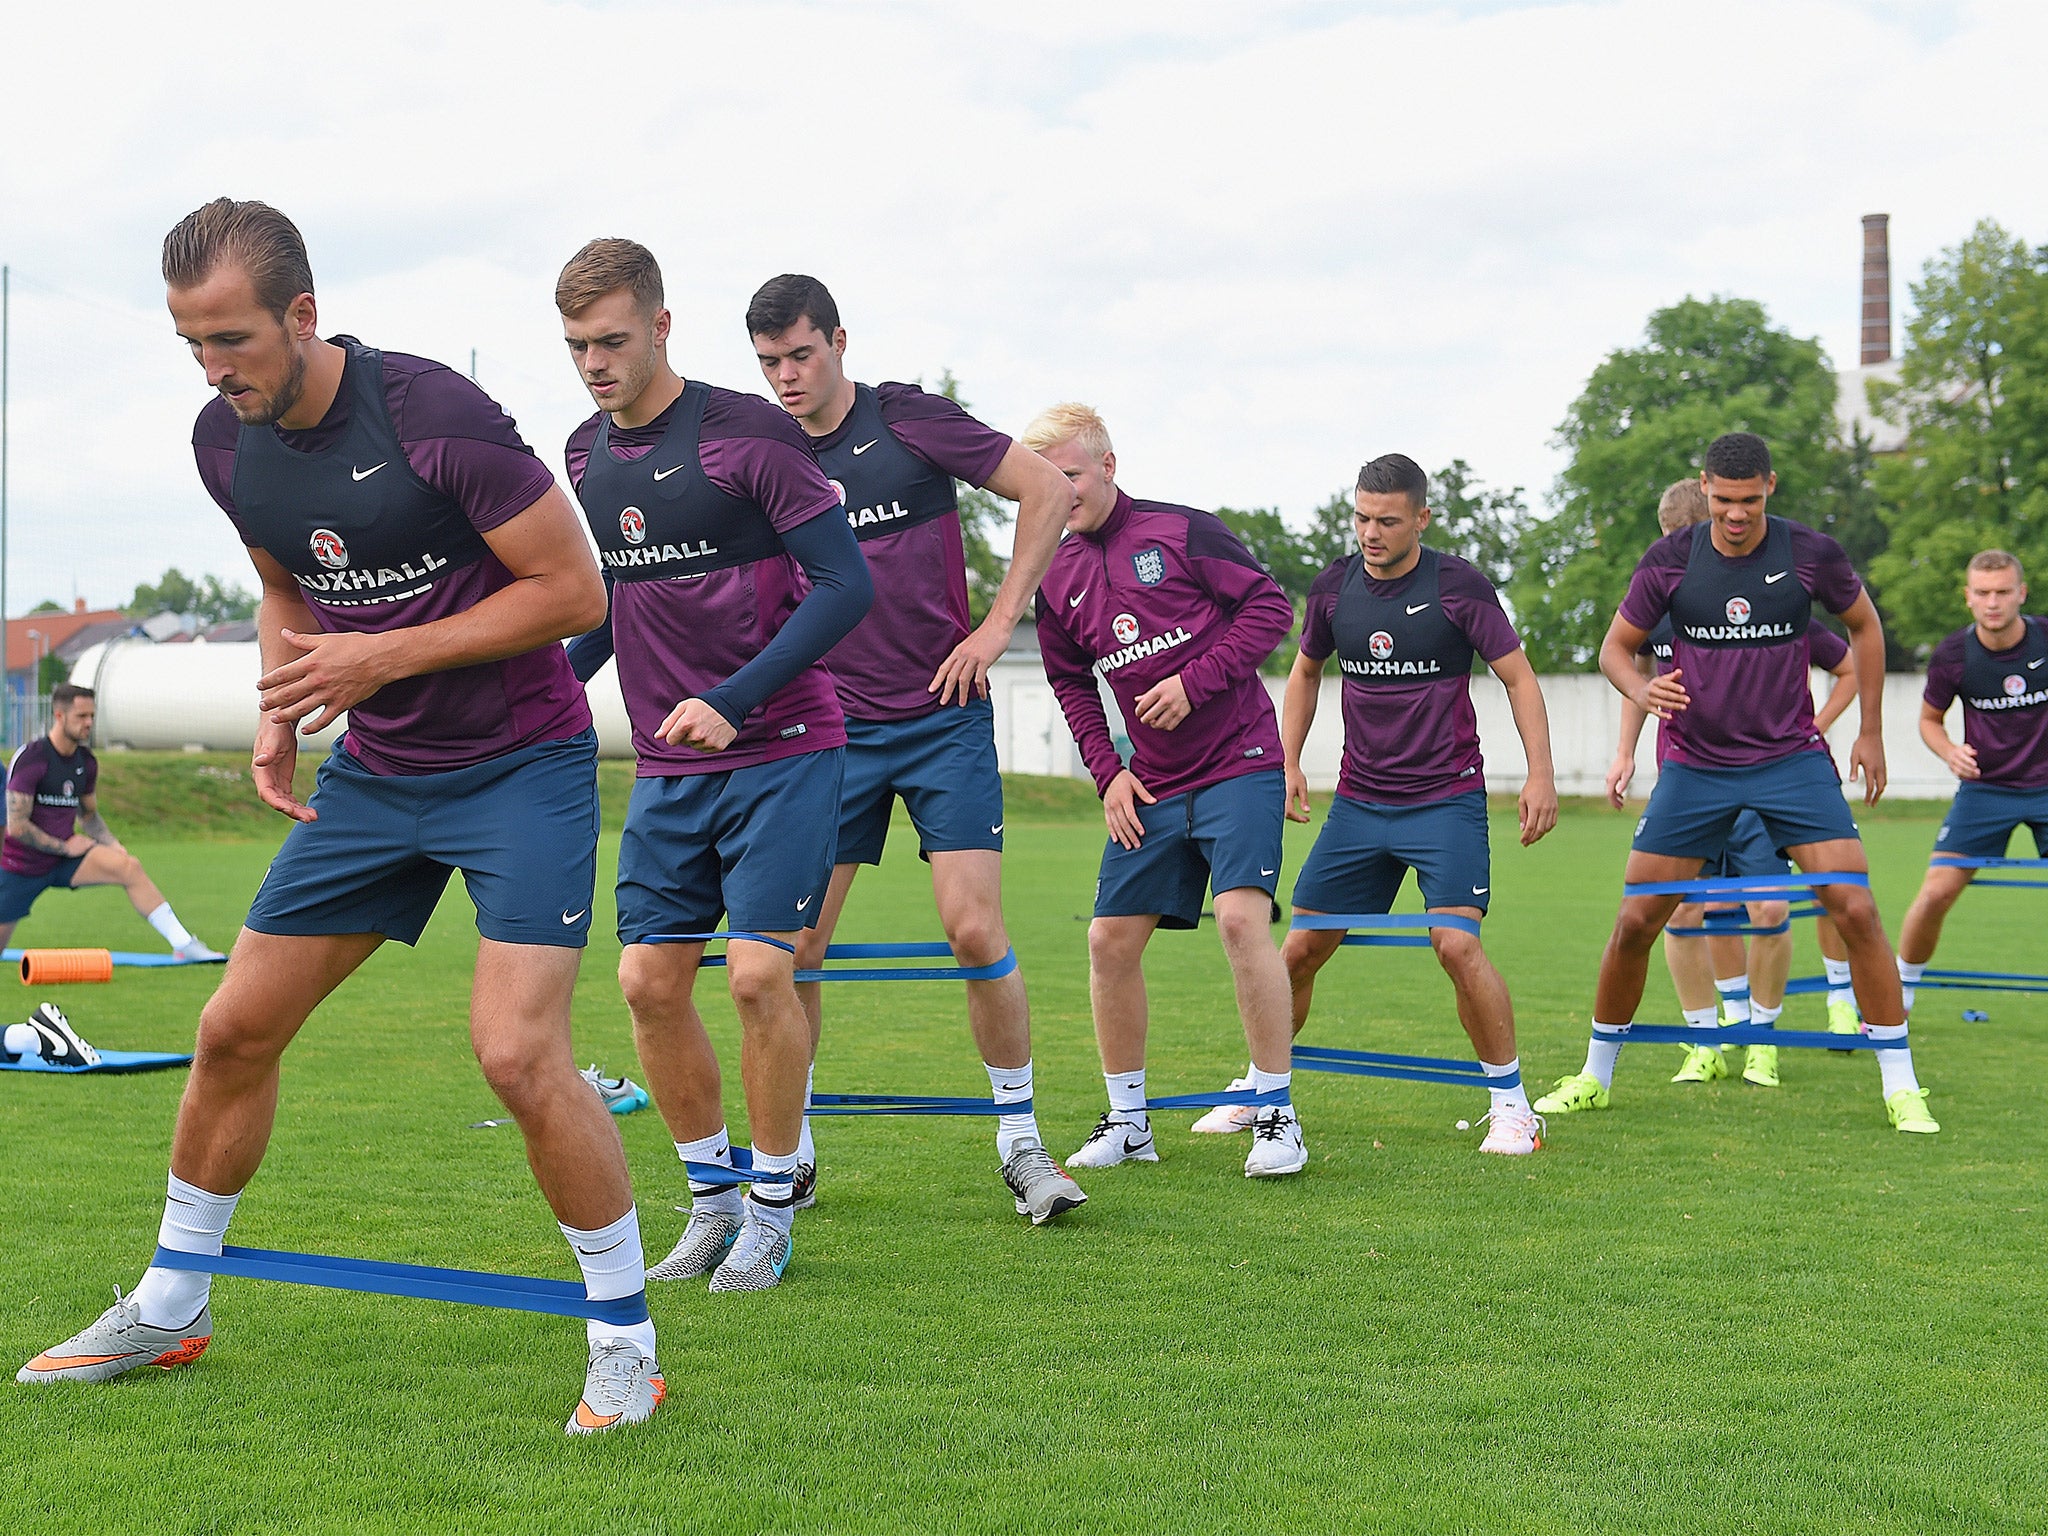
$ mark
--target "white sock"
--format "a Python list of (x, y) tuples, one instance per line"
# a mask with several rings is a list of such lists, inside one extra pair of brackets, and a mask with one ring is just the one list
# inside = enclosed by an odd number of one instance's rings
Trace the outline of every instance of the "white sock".
[(1910, 963), (1898, 958), (1896, 964), (1902, 987), (1904, 1009), (1910, 1013), (1914, 1003), (1916, 985), (1923, 977), (1927, 963)]
[[(1030, 1101), (1033, 1094), (1033, 1063), (1028, 1060), (1019, 1068), (1003, 1068), (984, 1063), (990, 1084), (993, 1101), (999, 1105)], [(998, 1115), (997, 1120), (997, 1148), (1000, 1161), (1006, 1162), (1021, 1142), (1027, 1139), (1042, 1141), (1034, 1112), (1028, 1110), (1022, 1113)]]
[(1749, 981), (1746, 975), (1728, 979), (1717, 978), (1716, 984), (1723, 1008), (1731, 1024), (1741, 1024), (1749, 1021), (1750, 1013)]
[(1606, 1028), (1618, 1028), (1623, 1027), (1595, 1022), (1594, 1028), (1596, 1032), (1590, 1041), (1583, 1072), (1592, 1075), (1605, 1087), (1610, 1088), (1621, 1045), (1619, 1040), (1602, 1037), (1597, 1031)]
[(9, 1024), (0, 1035), (0, 1050), (13, 1057), (32, 1055), (41, 1056), (41, 1037), (33, 1027), (25, 1023)]
[(1142, 1068), (1134, 1072), (1104, 1074), (1110, 1106), (1112, 1110), (1144, 1127), (1149, 1127), (1149, 1118), (1146, 1112), (1145, 1072)]
[[(1914, 1089), (1919, 1088), (1909, 1049), (1879, 1050), (1875, 1052), (1881, 1071), (1881, 1092), (1887, 1098), (1901, 1089)], [(1904, 1040), (1908, 1033), (1907, 1026), (1881, 1027), (1866, 1024), (1865, 1033), (1874, 1040)]]
[(146, 920), (175, 950), (194, 943), (194, 937), (182, 924), (174, 913), (169, 903), (165, 901), (148, 914)]
[[(693, 1179), (689, 1183), (693, 1212), (700, 1211), (738, 1216), (741, 1211), (742, 1192), (740, 1186), (702, 1183)], [(694, 1141), (674, 1143), (680, 1161), (734, 1167), (727, 1127), (721, 1126), (715, 1134)]]
[(1776, 1022), (1783, 1012), (1783, 1005), (1772, 1007), (1752, 1002), (1750, 1022), (1758, 1027), (1775, 1028)]
[(1280, 1091), (1287, 1095), (1278, 1101), (1277, 1107), (1291, 1108), (1291, 1071), (1280, 1073), (1270, 1073), (1257, 1068), (1255, 1064), (1251, 1067), (1252, 1090), (1258, 1093)]
[(1717, 1006), (1709, 1006), (1704, 1008), (1683, 1010), (1683, 1016), (1687, 1027), (1702, 1029), (1718, 1028), (1719, 1014)]
[[(581, 1268), (587, 1296), (594, 1301), (609, 1301), (645, 1295), (645, 1265), (636, 1207), (630, 1207), (622, 1217), (599, 1229), (586, 1230), (558, 1224)], [(587, 1319), (587, 1341), (593, 1348), (609, 1340), (628, 1339), (652, 1359), (657, 1354), (654, 1326), (642, 1306), (639, 1321), (624, 1323)]]
[(1521, 1081), (1518, 1056), (1503, 1064), (1495, 1064), (1482, 1061), (1481, 1065), (1488, 1080), (1492, 1112), (1513, 1111), (1529, 1112), (1529, 1105)]
[(805, 1103), (806, 1113), (801, 1124), (797, 1156), (800, 1164), (816, 1165), (816, 1156), (809, 1110), (812, 1099), (815, 1068), (814, 1064), (807, 1070)]
[(754, 1181), (747, 1198), (753, 1215), (789, 1233), (793, 1226), (793, 1180), (799, 1160), (796, 1152), (784, 1155), (768, 1154), (755, 1147), (752, 1164), (757, 1175), (766, 1175)]
[(1829, 989), (1828, 1000), (1830, 1004), (1841, 1002), (1853, 1002), (1853, 990), (1851, 968), (1847, 960), (1824, 959), (1825, 976)]
[[(168, 1179), (167, 1199), (159, 1231), (159, 1245), (173, 1251), (216, 1256), (221, 1252), (224, 1235), (240, 1194), (218, 1195), (189, 1184), (173, 1174)], [(212, 1276), (205, 1273), (149, 1267), (131, 1294), (143, 1322), (159, 1328), (177, 1328), (191, 1322), (207, 1304)]]

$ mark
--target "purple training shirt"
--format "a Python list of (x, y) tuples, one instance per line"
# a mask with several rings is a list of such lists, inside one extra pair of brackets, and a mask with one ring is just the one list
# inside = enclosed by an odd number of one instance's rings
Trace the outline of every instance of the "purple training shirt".
[[(1810, 667), (1833, 674), (1850, 652), (1847, 642), (1823, 625), (1809, 625), (1805, 639)], [(1650, 633), (1636, 654), (1652, 658), (1656, 675), (1662, 676), (1674, 668), (1671, 624), (1667, 614)], [(1654, 753), (1655, 761), (1660, 767), (1666, 759), (1668, 748), (1667, 734), (1669, 722), (1658, 719)]]
[[(668, 743), (657, 734), (664, 719), (683, 699), (706, 695), (762, 651), (810, 588), (795, 557), (782, 553), (680, 580), (615, 581), (611, 589), (613, 642), (641, 778), (730, 771), (845, 744), (844, 716), (828, 670), (811, 666), (747, 716), (732, 744), (718, 753)], [(698, 462), (715, 489), (753, 505), (778, 534), (841, 507), (799, 428), (780, 408), (754, 397), (711, 385), (699, 437)], [(621, 463), (642, 460), (661, 443), (680, 400), (642, 427), (610, 429), (611, 452)], [(569, 438), (565, 457), (571, 483), (580, 490), (600, 420), (594, 413)]]
[[(1063, 538), (1038, 594), (1038, 631), (1044, 668), (1099, 792), (1103, 794), (1125, 765), (1115, 750), (1095, 679), (1103, 676), (1118, 702), (1134, 749), (1130, 770), (1157, 799), (1177, 796), (1235, 777), (1282, 767), (1276, 716), (1257, 669), (1292, 628), (1293, 609), (1281, 589), (1225, 524), (1211, 513), (1169, 504), (1135, 501), (1119, 490), (1112, 512), (1100, 529)], [(1151, 687), (1178, 672), (1192, 712), (1169, 732), (1139, 722), (1136, 700)]]
[[(1400, 806), (1429, 803), (1484, 786), (1482, 757), (1470, 689), (1469, 658), (1461, 653), (1433, 675), (1367, 675), (1356, 658), (1340, 655), (1344, 748), (1338, 793), (1362, 802)], [(1396, 635), (1404, 617), (1433, 617), (1422, 604), (1433, 603), (1470, 650), (1490, 665), (1517, 650), (1521, 643), (1488, 579), (1466, 560), (1426, 550), (1416, 569), (1391, 581), (1368, 575), (1357, 552), (1332, 564), (1314, 581), (1308, 597), (1300, 645), (1302, 654), (1319, 663), (1340, 652), (1338, 622), (1340, 604), (1400, 611), (1382, 623), (1360, 613), (1359, 630), (1370, 631), (1363, 661), (1369, 667), (1375, 650), (1385, 650), (1390, 667), (1402, 661)], [(1437, 567), (1434, 593), (1426, 589), (1431, 554)]]
[[(404, 546), (408, 558), (378, 567), (361, 563), (365, 539), (343, 540), (330, 530), (348, 524), (347, 491), (384, 492), (409, 470), (422, 503), (449, 506), (465, 540), (494, 531), (539, 501), (555, 485), (551, 474), (519, 436), (514, 421), (470, 380), (429, 359), (383, 352), (381, 394), (389, 421), (355, 421), (356, 407), (376, 384), (358, 376), (380, 355), (337, 337), (349, 350), (342, 385), (318, 426), (303, 430), (261, 428), (284, 453), (265, 452), (266, 472), (305, 478), (308, 495), (285, 511), (257, 515), (236, 503), (237, 460), (245, 432), (224, 399), (211, 400), (198, 415), (192, 442), (201, 479), (244, 541), (293, 568), (314, 623), (322, 631), (380, 632), (418, 626), (465, 611), (516, 579), (486, 546), (460, 558), (432, 547), (439, 535), (422, 533), (414, 551), (404, 528), (377, 527), (377, 540)], [(558, 644), (500, 660), (402, 679), (352, 707), (344, 746), (374, 774), (410, 775), (453, 771), (538, 742), (566, 739), (591, 726), (588, 705)], [(394, 433), (404, 462), (349, 465), (338, 494), (328, 486), (339, 470), (326, 459), (346, 443), (388, 441)], [(306, 573), (308, 539), (320, 563)]]
[(1975, 750), (1982, 783), (2027, 791), (2048, 786), (2048, 618), (2028, 616), (2020, 643), (2002, 652), (1984, 647), (1972, 624), (1945, 637), (1932, 654), (1923, 698), (1930, 707), (1944, 712), (1959, 695), (1964, 703), (1964, 741)]
[[(47, 734), (28, 743), (16, 752), (7, 774), (7, 793), (32, 797), (31, 823), (52, 838), (63, 842), (74, 835), (82, 800), (96, 793), (97, 761), (90, 749), (80, 744), (69, 758), (59, 755)], [(31, 876), (45, 875), (62, 861), (62, 857), (28, 845), (9, 835), (0, 840), (0, 866), (8, 872)]]
[[(1862, 584), (1838, 542), (1797, 521), (1774, 516), (1767, 519), (1765, 539), (1751, 555), (1731, 558), (1708, 546), (1694, 565), (1694, 540), (1711, 541), (1707, 524), (1685, 527), (1655, 542), (1641, 558), (1619, 611), (1626, 621), (1648, 633), (1669, 613), (1690, 571), (1714, 601), (1703, 607), (1697, 640), (1674, 615), (1674, 666), (1682, 672), (1690, 703), (1669, 722), (1668, 760), (1704, 768), (1737, 768), (1779, 760), (1801, 750), (1827, 750), (1815, 728), (1805, 631), (1812, 601), (1840, 615), (1862, 594)], [(1761, 621), (1803, 593), (1796, 620), (1767, 625)], [(1756, 643), (1733, 642), (1746, 628), (1760, 632)], [(1767, 630), (1793, 631), (1778, 637), (1765, 637)]]

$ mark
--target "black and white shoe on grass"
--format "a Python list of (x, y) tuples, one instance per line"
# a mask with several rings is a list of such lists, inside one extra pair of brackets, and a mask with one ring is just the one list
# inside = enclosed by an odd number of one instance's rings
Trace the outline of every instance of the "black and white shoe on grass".
[(1291, 1105), (1274, 1105), (1260, 1111), (1252, 1124), (1253, 1145), (1245, 1164), (1245, 1175), (1250, 1178), (1288, 1175), (1300, 1171), (1308, 1160), (1301, 1124)]
[(730, 1252), (740, 1233), (742, 1222), (738, 1215), (715, 1211), (692, 1210), (681, 1237), (667, 1258), (647, 1271), (649, 1281), (666, 1281), (699, 1277), (717, 1269)]
[(1087, 1196), (1060, 1167), (1036, 1138), (1027, 1137), (1019, 1142), (1001, 1168), (1002, 1178), (1014, 1196), (1017, 1214), (1029, 1215), (1036, 1226), (1086, 1202)]
[(762, 1219), (750, 1211), (730, 1252), (713, 1274), (709, 1287), (710, 1292), (759, 1291), (778, 1285), (793, 1253), (791, 1235), (775, 1223)]
[(36, 1033), (38, 1052), (42, 1060), (50, 1065), (66, 1067), (97, 1066), (101, 1059), (98, 1051), (82, 1039), (59, 1008), (51, 1002), (40, 1003), (25, 1023)]
[(797, 1210), (808, 1209), (816, 1204), (817, 1167), (813, 1162), (799, 1162), (792, 1183), (793, 1199), (792, 1208)]
[(1111, 1110), (1103, 1114), (1082, 1147), (1067, 1159), (1069, 1167), (1106, 1168), (1128, 1161), (1157, 1162), (1159, 1158), (1147, 1115), (1142, 1111), (1134, 1113)]

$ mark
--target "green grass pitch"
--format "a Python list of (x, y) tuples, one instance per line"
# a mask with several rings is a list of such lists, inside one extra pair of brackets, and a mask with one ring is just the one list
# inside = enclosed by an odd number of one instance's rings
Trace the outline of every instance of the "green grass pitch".
[[(1188, 1136), (1189, 1115), (1161, 1117), (1162, 1163), (1083, 1175), (1089, 1205), (1040, 1231), (1013, 1215), (984, 1120), (821, 1120), (821, 1202), (801, 1218), (789, 1280), (769, 1295), (710, 1298), (700, 1282), (655, 1288), (669, 1403), (643, 1430), (569, 1442), (560, 1429), (582, 1378), (581, 1326), (531, 1315), (226, 1279), (216, 1284), (217, 1342), (195, 1367), (98, 1388), (0, 1386), (0, 1510), (11, 1532), (498, 1531), (2038, 1531), (2048, 1524), (2046, 997), (1925, 993), (1914, 1027), (1916, 1058), (1944, 1132), (1920, 1139), (1887, 1130), (1871, 1057), (1787, 1052), (1784, 1090), (1668, 1086), (1676, 1047), (1625, 1051), (1613, 1111), (1556, 1123), (1534, 1159), (1483, 1159), (1452, 1123), (1484, 1112), (1478, 1091), (1305, 1073), (1296, 1082), (1313, 1158), (1301, 1177), (1255, 1185), (1240, 1176), (1244, 1140)], [(571, 1278), (575, 1270), (526, 1170), (516, 1131), (465, 1128), (497, 1111), (469, 1056), (464, 1022), (475, 931), (458, 883), (416, 953), (391, 945), (310, 1024), (287, 1058), (277, 1136), (231, 1232), (237, 1243)], [(0, 1359), (13, 1366), (86, 1322), (137, 1275), (153, 1244), (180, 1073), (121, 1078), (0, 1076)], [(1531, 1085), (1577, 1067), (1631, 818), (1575, 806), (1546, 843), (1523, 851), (1497, 808), (1490, 948), (1513, 988)], [(1101, 822), (1062, 793), (1020, 784), (1011, 799), (1007, 905), (1034, 1006), (1040, 1114), (1056, 1155), (1077, 1147), (1103, 1103), (1087, 1012), (1084, 935)], [(985, 1094), (956, 984), (831, 988), (819, 1089)], [(1349, 950), (1328, 971), (1307, 1041), (1464, 1057), (1446, 983), (1424, 952)], [(1225, 966), (1211, 930), (1154, 940), (1150, 1079), (1158, 1093), (1220, 1088), (1245, 1060)], [(214, 973), (140, 972), (55, 994), (91, 1041), (116, 1048), (181, 1049)], [(262, 874), (270, 843), (154, 840), (137, 821), (124, 828), (195, 931), (225, 941)], [(2040, 897), (1987, 890), (1964, 898), (1941, 964), (2046, 970)], [(901, 826), (884, 868), (863, 873), (842, 938), (938, 937), (923, 868)], [(603, 893), (575, 1018), (578, 1060), (635, 1073)], [(150, 948), (148, 932), (114, 891), (44, 897), (21, 941)], [(685, 1188), (656, 1115), (623, 1119), (651, 1258), (675, 1240)], [(1934, 832), (1932, 808), (1867, 821), (1881, 906), (1895, 931)], [(710, 977), (713, 1034), (736, 1051), (732, 1010)], [(1677, 1021), (1660, 966), (1643, 1017)], [(1786, 1024), (1820, 1027), (1820, 1001), (1800, 999)], [(1818, 969), (1808, 924), (1795, 971)], [(1312, 829), (1290, 828), (1290, 875)], [(745, 1135), (734, 1070), (727, 1111)]]

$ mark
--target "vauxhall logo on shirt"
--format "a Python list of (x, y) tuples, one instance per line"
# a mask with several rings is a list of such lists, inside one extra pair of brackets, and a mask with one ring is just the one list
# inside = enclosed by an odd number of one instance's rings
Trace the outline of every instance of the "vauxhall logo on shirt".
[(1708, 625), (1686, 624), (1682, 626), (1686, 637), (1695, 641), (1734, 640), (1759, 640), (1791, 637), (1796, 633), (1794, 625), (1788, 622), (1773, 624), (1751, 624), (1753, 609), (1749, 599), (1738, 594), (1727, 599), (1723, 609), (1727, 625)]
[[(351, 569), (349, 551), (340, 535), (322, 527), (312, 532), (308, 543), (314, 558), (332, 574), (297, 575), (297, 579), (305, 589), (320, 594), (332, 606), (357, 606), (419, 595), (431, 587), (430, 575), (450, 564), (447, 560), (428, 553), (384, 567)], [(344, 599), (337, 594), (367, 592), (374, 594), (366, 598)], [(394, 593), (383, 589), (410, 583), (416, 584)]]
[(1433, 676), (1442, 672), (1442, 662), (1438, 657), (1403, 660), (1395, 660), (1396, 640), (1388, 630), (1380, 629), (1372, 632), (1367, 639), (1368, 660), (1339, 657), (1339, 669), (1348, 675), (1376, 677), (1415, 676)]
[(1168, 632), (1141, 640), (1138, 620), (1131, 613), (1120, 613), (1113, 619), (1112, 628), (1115, 637), (1122, 643), (1121, 648), (1099, 659), (1095, 668), (1098, 673), (1105, 675), (1132, 663), (1190, 642), (1193, 636), (1181, 625)]
[(641, 509), (636, 506), (628, 506), (620, 513), (620, 524), (622, 536), (630, 543), (637, 545), (644, 542), (646, 535), (646, 518)]
[(2027, 677), (2021, 674), (2007, 674), (2002, 681), (2003, 696), (1970, 698), (1965, 702), (1978, 711), (2000, 711), (2037, 706), (2048, 702), (2048, 686), (2029, 692)]
[(912, 517), (911, 509), (903, 507), (900, 500), (892, 498), (885, 507), (879, 504), (855, 509), (848, 504), (848, 489), (843, 481), (833, 478), (828, 480), (846, 511), (849, 526), (856, 530)]

